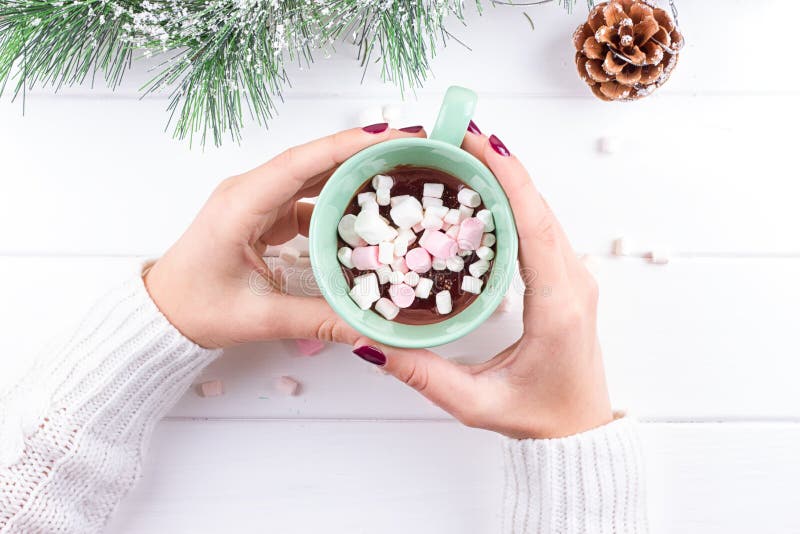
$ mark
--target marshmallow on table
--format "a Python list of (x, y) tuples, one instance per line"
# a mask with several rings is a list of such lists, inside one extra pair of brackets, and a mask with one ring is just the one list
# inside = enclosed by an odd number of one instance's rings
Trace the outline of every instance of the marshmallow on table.
[(496, 236), (492, 233), (484, 233), (484, 234), (481, 240), (481, 246), (491, 247), (495, 245), (496, 241)]
[(438, 183), (424, 183), (423, 188), (423, 197), (441, 198), (443, 194), (444, 190), (444, 184)]
[(668, 264), (670, 261), (670, 256), (668, 251), (659, 249), (657, 249), (649, 253), (649, 258), (651, 263), (656, 264)]
[(477, 256), (481, 259), (488, 261), (494, 259), (494, 251), (490, 247), (484, 246), (480, 246), (476, 251)]
[(419, 283), (420, 279), (419, 274), (414, 271), (410, 271), (404, 275), (404, 282), (408, 285), (414, 287)]
[(374, 272), (354, 278), (354, 286), (350, 290), (349, 295), (363, 311), (370, 308), (372, 304), (380, 299), (380, 290), (377, 277)]
[(409, 270), (422, 274), (430, 270), (431, 266), (431, 258), (428, 252), (423, 247), (418, 247), (408, 251), (405, 257), (405, 262)]
[(392, 301), (396, 305), (400, 308), (408, 308), (413, 303), (415, 296), (415, 290), (410, 286), (403, 283), (391, 285), (389, 289), (389, 295)]
[(396, 305), (389, 299), (384, 297), (378, 300), (375, 305), (375, 310), (388, 320), (393, 320), (398, 314), (400, 308)]
[(288, 376), (280, 376), (275, 381), (275, 389), (283, 395), (292, 396), (299, 394), (299, 388), (300, 384), (295, 380)]
[(383, 264), (390, 265), (394, 261), (394, 257), (395, 245), (391, 242), (385, 241), (378, 244), (378, 261)]
[(380, 188), (376, 190), (376, 201), (379, 206), (389, 206), (391, 198), (390, 194), (390, 190), (387, 188)]
[[(432, 256), (445, 259), (449, 258), (457, 254), (459, 246), (457, 242), (442, 232), (431, 230), (426, 230), (420, 238), (419, 245), (427, 250)], [(459, 237), (463, 230), (459, 231)]]
[(446, 290), (436, 293), (436, 303), (437, 311), (441, 314), (449, 314), (452, 310), (452, 298), (450, 292)]
[(469, 265), (468, 269), (472, 277), (479, 278), (485, 274), (488, 270), (490, 265), (487, 260), (480, 259), (476, 261)]
[(423, 207), (417, 199), (409, 196), (404, 200), (396, 204), (390, 211), (390, 216), (392, 220), (400, 229), (411, 228), (420, 223), (423, 219)]
[(446, 260), (446, 268), (453, 272), (461, 272), (464, 268), (464, 261), (463, 257), (456, 255)]
[(479, 278), (471, 276), (463, 276), (461, 288), (464, 291), (476, 294), (480, 294), (483, 281)]
[(460, 225), (458, 237), (458, 247), (463, 250), (476, 250), (480, 245), (481, 240), (483, 236), (484, 225), (479, 219), (472, 217), (464, 220)]
[(461, 215), (461, 219), (462, 221), (473, 216), (474, 212), (474, 208), (469, 207), (462, 205), (459, 207), (459, 211)]
[(441, 271), (447, 269), (447, 262), (450, 258), (447, 259), (435, 257), (432, 260), (431, 265), (432, 269), (437, 271)]
[(358, 194), (357, 199), (358, 206), (362, 206), (366, 202), (370, 200), (377, 202), (376, 192), (364, 192)]
[(423, 299), (427, 299), (430, 295), (430, 293), (433, 287), (433, 280), (429, 278), (421, 277), (418, 282), (415, 289), (415, 293), (416, 297)]
[(409, 271), (409, 267), (407, 265), (406, 259), (401, 257), (395, 259), (391, 266), (393, 271), (399, 272), (403, 274), (407, 273)]
[(356, 218), (353, 225), (356, 234), (370, 245), (377, 245), (382, 241), (392, 241), (397, 235), (397, 231), (388, 224), (378, 213), (370, 211), (362, 210)]
[(365, 247), (356, 247), (351, 254), (351, 261), (355, 268), (359, 270), (374, 270), (381, 266), (381, 263), (379, 259), (379, 246), (367, 246)]
[(613, 254), (616, 256), (629, 256), (631, 253), (631, 244), (628, 238), (623, 236), (615, 240), (613, 246)]
[(392, 271), (390, 267), (386, 265), (382, 265), (375, 270), (376, 276), (377, 274), (379, 284), (384, 284), (389, 283), (391, 277)]
[(337, 252), (337, 256), (341, 264), (345, 267), (350, 269), (354, 268), (352, 261), (352, 249), (348, 247), (341, 247)]
[(391, 189), (394, 184), (393, 178), (387, 175), (378, 174), (372, 178), (371, 185), (376, 191), (381, 188), (386, 189)]
[(223, 383), (219, 380), (214, 380), (201, 383), (198, 387), (198, 391), (202, 397), (214, 397), (219, 396), (224, 394), (224, 390)]
[(358, 234), (355, 229), (355, 225), (357, 218), (354, 214), (348, 214), (343, 216), (338, 225), (338, 232), (343, 241), (344, 241), (351, 247), (356, 247), (363, 246), (367, 244)]
[(492, 232), (495, 228), (493, 218), (491, 211), (487, 209), (479, 210), (474, 216), (484, 224), (484, 232)]
[(423, 208), (427, 208), (433, 206), (442, 206), (444, 201), (440, 198), (430, 197), (422, 197), (422, 204)]
[(398, 271), (392, 271), (389, 276), (389, 283), (392, 284), (400, 284), (404, 282), (405, 278), (405, 274), (402, 273)]
[(300, 251), (292, 246), (285, 245), (280, 249), (279, 256), (280, 260), (281, 260), (288, 265), (294, 265), (300, 257)]
[(447, 213), (444, 217), (444, 222), (453, 225), (457, 225), (461, 221), (461, 217), (460, 210), (456, 209), (448, 209)]
[(473, 190), (468, 188), (464, 188), (459, 191), (457, 196), (459, 203), (470, 208), (474, 208), (478, 207), (481, 203), (481, 198), (479, 194)]

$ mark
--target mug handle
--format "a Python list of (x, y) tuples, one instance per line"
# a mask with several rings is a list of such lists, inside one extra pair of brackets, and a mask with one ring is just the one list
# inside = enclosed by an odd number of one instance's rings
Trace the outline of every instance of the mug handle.
[(473, 116), (477, 101), (477, 96), (474, 91), (460, 86), (450, 86), (446, 92), (433, 130), (428, 138), (445, 142), (455, 146), (460, 147), (467, 130), (469, 122)]

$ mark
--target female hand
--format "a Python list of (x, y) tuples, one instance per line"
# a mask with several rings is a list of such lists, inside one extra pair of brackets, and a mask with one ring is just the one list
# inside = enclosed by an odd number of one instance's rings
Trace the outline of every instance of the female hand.
[(363, 128), (351, 129), (289, 149), (256, 169), (224, 180), (216, 189), (189, 228), (145, 276), (146, 287), (158, 307), (176, 328), (198, 344), (207, 348), (217, 348), (244, 342), (277, 338), (314, 338), (352, 343), (357, 335), (319, 298), (290, 296), (277, 291), (262, 257), (267, 246), (284, 243), (298, 234), (306, 235), (313, 206), (298, 199), (317, 196), (325, 182), (339, 164), (366, 147), (393, 138), (426, 136), (421, 127), (393, 130), (384, 123)]
[(596, 310), (598, 291), (595, 281), (573, 251), (557, 220), (520, 163), (495, 136), (486, 138), (472, 124), (462, 146), (485, 163), (497, 177), (509, 198), (518, 229), (520, 266), (525, 287), (523, 323), (525, 331), (519, 340), (486, 363), (468, 366), (443, 359), (426, 350), (403, 350), (380, 346), (365, 338), (356, 340), (354, 352), (371, 363), (383, 365), (386, 371), (408, 384), (468, 426), (492, 430), (514, 438), (552, 438), (568, 436), (606, 424), (613, 420), (596, 329)]

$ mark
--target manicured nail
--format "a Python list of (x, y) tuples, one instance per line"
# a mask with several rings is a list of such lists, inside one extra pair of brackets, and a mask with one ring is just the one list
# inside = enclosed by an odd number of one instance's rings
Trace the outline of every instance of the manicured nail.
[(399, 131), (405, 132), (408, 133), (416, 133), (422, 130), (423, 126), (419, 125), (415, 126), (411, 126), (402, 128), (401, 127)]
[(502, 156), (511, 156), (510, 152), (502, 142), (499, 138), (492, 134), (489, 138), (490, 145), (496, 152)]
[(376, 134), (384, 132), (388, 127), (388, 123), (378, 123), (363, 127), (363, 130), (369, 133)]
[(475, 123), (471, 120), (470, 119), (467, 130), (472, 133), (474, 134), (481, 135), (482, 133), (481, 131)]
[(377, 348), (373, 346), (361, 346), (353, 350), (352, 352), (364, 360), (375, 365), (382, 366), (386, 364), (386, 356)]

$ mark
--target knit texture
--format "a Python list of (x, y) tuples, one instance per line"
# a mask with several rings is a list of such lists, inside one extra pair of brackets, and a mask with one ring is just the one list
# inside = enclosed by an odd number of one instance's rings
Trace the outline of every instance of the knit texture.
[(203, 349), (181, 335), (158, 310), (146, 291), (140, 275), (101, 298), (83, 320), (80, 326), (36, 364), (23, 381), (0, 396), (0, 533), (90, 533), (100, 531), (126, 492), (133, 486), (139, 475), (143, 456), (156, 423), (173, 406), (203, 368), (222, 352)]
[(643, 460), (634, 422), (631, 418), (620, 418), (607, 425), (578, 435), (560, 439), (526, 440), (503, 439), (503, 451), (506, 469), (503, 521), (503, 534), (647, 534), (647, 527)]

